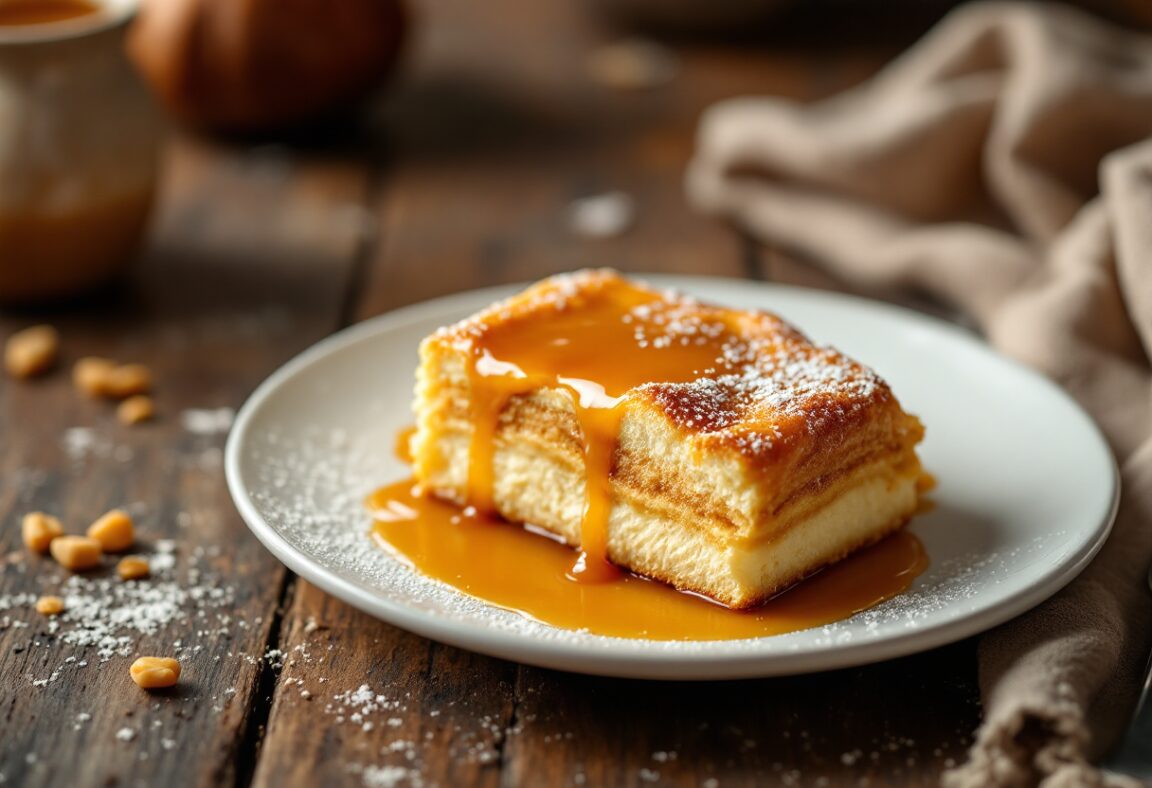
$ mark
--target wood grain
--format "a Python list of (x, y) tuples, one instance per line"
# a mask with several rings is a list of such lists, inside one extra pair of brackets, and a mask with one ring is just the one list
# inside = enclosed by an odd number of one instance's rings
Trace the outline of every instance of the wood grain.
[(699, 785), (750, 786), (769, 784), (816, 785), (902, 784), (937, 785), (942, 763), (962, 759), (970, 724), (978, 702), (972, 677), (974, 663), (971, 644), (964, 644), (874, 666), (797, 677), (733, 682), (643, 682), (573, 676), (532, 668), (522, 668), (516, 688), (516, 717), (506, 750), (506, 782), (516, 785)]
[[(792, 679), (710, 684), (622, 681), (578, 676), (520, 666), (434, 644), (376, 621), (299, 582), (285, 614), (283, 649), (292, 654), (334, 649), (332, 659), (299, 659), (280, 679), (255, 781), (262, 788), (286, 784), (369, 784), (375, 779), (427, 785), (660, 785), (857, 784), (858, 779), (934, 785), (947, 759), (959, 759), (977, 712), (971, 643), (884, 665)], [(369, 264), (355, 314), (364, 317), (417, 300), (480, 286), (532, 279), (585, 265), (608, 265), (627, 270), (812, 280), (809, 268), (760, 250), (723, 226), (694, 213), (684, 201), (681, 182), (700, 113), (715, 100), (754, 91), (809, 98), (844, 87), (875, 71), (884, 55), (856, 53), (814, 61), (811, 55), (678, 44), (680, 73), (670, 85), (642, 93), (619, 93), (588, 79), (586, 55), (612, 37), (573, 5), (496, 2), (478, 6), (442, 1), (423, 5), (428, 39), (381, 117), (381, 156), (387, 159), (376, 216), (381, 236)], [(565, 212), (574, 197), (620, 189), (637, 203), (637, 222), (627, 233), (608, 239), (583, 238), (568, 227)], [(402, 706), (352, 721), (346, 694), (362, 685)], [(908, 694), (925, 696), (925, 704), (906, 704)], [(564, 30), (564, 36), (542, 36), (542, 30)]]
[[(177, 692), (146, 697), (128, 681), (126, 657), (81, 669), (62, 661), (71, 653), (26, 604), (0, 612), (0, 775), (16, 785), (587, 785), (934, 784), (950, 759), (959, 759), (978, 715), (973, 641), (885, 664), (803, 677), (724, 683), (640, 682), (583, 677), (521, 666), (436, 644), (381, 623), (292, 578), (245, 530), (227, 495), (218, 459), (222, 436), (194, 434), (178, 418), (186, 408), (235, 407), (275, 366), (336, 327), (401, 305), (473, 287), (531, 279), (582, 266), (758, 278), (850, 291), (780, 250), (764, 250), (688, 207), (680, 184), (700, 113), (717, 100), (755, 92), (815, 99), (874, 73), (894, 49), (852, 42), (822, 49), (781, 29), (757, 44), (675, 43), (678, 72), (668, 85), (622, 93), (589, 77), (588, 54), (624, 33), (606, 28), (582, 3), (422, 2), (418, 38), (403, 80), (381, 105), (365, 139), (326, 150), (211, 145), (184, 139), (173, 147), (161, 216), (145, 260), (124, 289), (52, 312), (1, 315), (0, 336), (31, 322), (52, 321), (65, 333), (66, 362), (94, 353), (149, 363), (159, 378), (159, 422), (132, 430), (116, 425), (109, 407), (77, 398), (63, 370), (39, 383), (0, 382), (0, 556), (0, 598), (54, 588), (61, 577), (49, 564), (19, 552), (18, 517), (35, 507), (60, 513), (74, 530), (111, 505), (134, 505), (148, 546), (165, 537), (176, 539), (179, 575), (195, 564), (233, 590), (226, 625), (211, 611), (212, 627), (189, 621), (137, 639), (140, 652), (169, 653), (178, 639), (185, 646), (185, 679)], [(635, 224), (616, 238), (591, 238), (572, 231), (567, 213), (574, 198), (623, 191), (636, 205)], [(63, 430), (89, 427), (107, 449), (74, 461), (62, 447)], [(57, 681), (33, 687), (60, 667)], [(906, 304), (908, 294), (880, 294)]]
[[(146, 552), (162, 537), (176, 540), (176, 575), (186, 587), (191, 567), (233, 594), (226, 607), (133, 639), (135, 654), (170, 655), (181, 641), (184, 678), (176, 691), (146, 695), (127, 675), (131, 658), (117, 655), (102, 665), (93, 648), (76, 649), (48, 631), (47, 623), (24, 603), (0, 612), (0, 774), (12, 785), (157, 785), (216, 785), (245, 780), (247, 732), (267, 711), (258, 694), (286, 571), (250, 536), (234, 510), (224, 484), (220, 451), (224, 435), (191, 433), (180, 421), (184, 410), (236, 407), (259, 381), (294, 353), (338, 327), (361, 231), (342, 217), (365, 201), (365, 173), (322, 160), (296, 161), (277, 150), (223, 150), (184, 140), (173, 148), (155, 239), (126, 287), (56, 311), (7, 313), (0, 320), (0, 337), (30, 322), (52, 322), (62, 332), (64, 359), (55, 373), (37, 382), (0, 381), (0, 555), (10, 556), (0, 569), (0, 597), (53, 591), (64, 581), (63, 572), (48, 559), (23, 555), (19, 519), (29, 509), (57, 513), (74, 532), (114, 505), (133, 510)], [(117, 424), (111, 404), (84, 399), (71, 388), (69, 364), (85, 354), (147, 363), (156, 374), (157, 421), (129, 429)], [(92, 444), (81, 453), (65, 451), (66, 429), (86, 429)], [(54, 674), (58, 677), (43, 687), (34, 684)]]
[[(285, 619), (283, 648), (289, 659), (280, 678), (254, 782), (256, 786), (369, 784), (372, 774), (391, 774), (398, 784), (493, 786), (500, 783), (500, 756), (507, 726), (512, 716), (516, 666), (440, 645), (380, 623), (300, 581)], [(371, 702), (348, 698), (359, 692), (373, 698)]]
[[(409, 301), (483, 285), (526, 280), (578, 267), (608, 265), (630, 271), (656, 270), (734, 276), (743, 272), (738, 237), (688, 207), (681, 186), (684, 166), (691, 153), (697, 116), (713, 101), (752, 90), (802, 94), (808, 74), (798, 60), (713, 47), (680, 51), (680, 75), (672, 84), (646, 91), (622, 92), (594, 82), (585, 68), (589, 55), (613, 36), (595, 29), (579, 4), (458, 4), (428, 3), (426, 25), (437, 33), (415, 57), (411, 74), (383, 113), (391, 166), (379, 209), (384, 239), (367, 281), (359, 313), (368, 316)], [(574, 198), (621, 190), (635, 200), (636, 224), (617, 238), (590, 238), (573, 232), (566, 215)], [(565, 36), (540, 36), (544, 29), (565, 31)]]

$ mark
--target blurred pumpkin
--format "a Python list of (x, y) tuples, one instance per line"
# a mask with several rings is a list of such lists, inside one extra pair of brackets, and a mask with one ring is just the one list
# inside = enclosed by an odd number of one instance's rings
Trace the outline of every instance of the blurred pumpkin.
[(209, 130), (246, 133), (272, 131), (308, 122), (362, 99), (387, 74), (395, 62), (404, 33), (406, 16), (399, 0), (145, 0), (129, 37), (128, 52), (163, 104), (181, 121)]

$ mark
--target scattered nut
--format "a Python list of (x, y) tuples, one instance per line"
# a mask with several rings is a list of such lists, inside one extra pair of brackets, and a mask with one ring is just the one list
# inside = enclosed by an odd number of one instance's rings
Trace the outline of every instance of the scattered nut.
[(104, 377), (103, 386), (103, 392), (106, 396), (116, 399), (121, 399), (134, 395), (147, 393), (151, 389), (152, 383), (152, 377), (149, 368), (142, 364), (124, 364), (114, 368)]
[(155, 409), (153, 400), (145, 395), (134, 395), (121, 402), (117, 410), (117, 415), (120, 422), (125, 425), (131, 425), (150, 420), (155, 416)]
[(179, 678), (181, 671), (180, 663), (176, 659), (157, 657), (141, 657), (134, 661), (130, 668), (130, 673), (136, 684), (145, 689), (163, 688), (175, 685)]
[(150, 573), (150, 567), (149, 563), (145, 558), (138, 556), (130, 556), (122, 559), (117, 566), (117, 573), (121, 579), (127, 581), (140, 579), (148, 577)]
[(72, 379), (76, 388), (90, 397), (100, 397), (106, 395), (106, 382), (108, 377), (116, 367), (116, 363), (109, 359), (97, 357), (86, 357), (77, 361), (72, 370)]
[(58, 563), (73, 572), (83, 571), (97, 567), (101, 562), (103, 554), (100, 543), (94, 539), (81, 536), (68, 535), (59, 537), (51, 541), (50, 553)]
[(113, 553), (127, 551), (134, 544), (134, 524), (132, 518), (126, 511), (116, 509), (108, 512), (91, 524), (87, 530), (87, 536), (99, 543), (103, 551)]
[(5, 366), (9, 374), (14, 377), (23, 379), (30, 378), (48, 371), (56, 362), (59, 352), (59, 333), (50, 325), (38, 325), (19, 331), (8, 338), (5, 348)]
[(22, 522), (22, 535), (24, 544), (29, 550), (43, 554), (48, 553), (51, 542), (64, 533), (60, 521), (54, 517), (41, 512), (32, 512), (25, 515)]
[(64, 602), (60, 597), (48, 595), (49, 596), (43, 596), (36, 601), (35, 608), (38, 613), (47, 616), (56, 616), (63, 612), (64, 608)]

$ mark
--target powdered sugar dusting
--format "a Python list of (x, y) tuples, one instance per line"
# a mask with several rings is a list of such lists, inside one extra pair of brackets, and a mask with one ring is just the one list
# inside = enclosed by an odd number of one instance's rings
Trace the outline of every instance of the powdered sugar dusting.
[(134, 452), (131, 446), (117, 442), (103, 430), (91, 427), (72, 427), (65, 430), (61, 439), (61, 446), (74, 465), (82, 465), (90, 460), (112, 460), (123, 463), (133, 460)]
[[(626, 640), (555, 628), (487, 604), (423, 576), (372, 544), (369, 534), (370, 524), (363, 499), (382, 483), (402, 476), (406, 469), (390, 457), (385, 439), (389, 429), (366, 429), (356, 434), (315, 425), (265, 423), (250, 435), (244, 452), (252, 499), (258, 512), (279, 536), (309, 561), (369, 592), (373, 596), (418, 612), (423, 616), (504, 633), (510, 637), (588, 647), (612, 641), (615, 649), (663, 654), (704, 654), (720, 648), (727, 654), (769, 655), (806, 652), (888, 638), (923, 626), (937, 616), (956, 617), (964, 615), (993, 577), (1010, 575), (1015, 556), (972, 552), (950, 557), (931, 567), (909, 591), (847, 620), (806, 631), (772, 637), (719, 643)], [(1026, 549), (1042, 550), (1061, 535), (1054, 532), (1050, 538), (1038, 539)]]
[[(52, 575), (44, 579), (64, 601), (64, 612), (44, 621), (31, 610), (39, 594), (21, 593), (0, 596), (0, 628), (28, 629), (31, 637), (22, 647), (50, 649), (55, 665), (47, 674), (27, 676), (32, 687), (44, 687), (57, 681), (68, 671), (107, 662), (116, 657), (132, 657), (142, 637), (193, 627), (202, 634), (212, 631), (231, 634), (236, 596), (233, 588), (216, 575), (200, 566), (210, 552), (199, 547), (189, 556), (186, 571), (179, 573), (174, 558), (175, 544), (161, 540), (155, 553), (149, 556), (152, 577), (145, 582), (125, 582), (114, 576)], [(38, 616), (34, 630), (29, 624), (30, 616)]]
[[(1002, 444), (1010, 463), (1035, 462), (1033, 446), (1044, 433), (1039, 421), (1001, 397), (992, 402), (963, 370), (981, 369), (962, 355), (980, 352), (972, 340), (921, 326), (914, 344), (902, 344), (908, 325), (890, 316), (880, 317), (852, 302), (811, 301), (810, 296), (766, 288), (752, 300), (718, 284), (702, 289), (722, 301), (772, 303), (824, 337), (850, 323), (886, 371), (900, 374), (899, 389), (924, 415), (930, 429), (923, 459), (941, 479), (936, 511), (917, 518), (912, 527), (924, 543), (932, 563), (907, 592), (868, 611), (828, 626), (760, 639), (714, 642), (624, 640), (554, 628), (487, 605), (420, 575), (373, 545), (363, 498), (379, 487), (409, 475), (408, 468), (390, 455), (396, 434), (411, 422), (412, 375), (419, 341), (437, 328), (486, 305), (489, 293), (360, 327), (302, 361), (242, 417), (235, 432), (233, 482), (248, 494), (248, 515), (263, 538), (273, 540), (310, 573), (347, 584), (341, 595), (389, 620), (402, 610), (412, 621), (468, 644), (479, 639), (509, 658), (525, 658), (524, 644), (545, 664), (628, 675), (705, 676), (801, 672), (915, 651), (929, 630), (939, 643), (999, 619), (1002, 607), (1045, 578), (1082, 543), (1083, 533), (1061, 513), (1070, 497), (1058, 494), (1038, 502), (1036, 483), (1005, 474), (1005, 460), (992, 457), (987, 468), (974, 466), (966, 446), (985, 445), (1011, 424), (1015, 442)], [(984, 408), (979, 420), (955, 413), (955, 399), (937, 397), (941, 377), (955, 380), (956, 397)], [(906, 370), (909, 362), (926, 365), (923, 374)], [(1053, 473), (1076, 459), (1061, 455)], [(620, 658), (636, 660), (631, 668), (620, 666)], [(924, 342), (930, 340), (935, 350), (925, 355)], [(1012, 381), (1011, 369), (994, 368)], [(836, 321), (820, 317), (834, 310)]]
[[(542, 371), (519, 364), (553, 364), (555, 355), (571, 344), (583, 358), (587, 351), (567, 333), (555, 340), (563, 346), (548, 345), (543, 363), (539, 358), (542, 326), (556, 325), (558, 315), (576, 316), (575, 326), (596, 325), (596, 342), (634, 343), (627, 351), (628, 363), (606, 367), (634, 370), (628, 377), (631, 392), (615, 391), (607, 402), (616, 403), (627, 393), (656, 402), (671, 419), (701, 440), (728, 445), (753, 458), (799, 442), (793, 439), (805, 434), (818, 440), (851, 421), (894, 402), (889, 388), (877, 374), (831, 347), (816, 345), (779, 317), (762, 311), (744, 311), (708, 305), (674, 291), (657, 291), (634, 284), (612, 272), (590, 270), (557, 276), (539, 283), (518, 296), (437, 332), (458, 351), (479, 352), (477, 370), (483, 361), (495, 374), (532, 375)], [(513, 336), (511, 357), (490, 358), (492, 344), (493, 336)], [(675, 369), (674, 377), (639, 377), (650, 364), (662, 370)], [(526, 361), (520, 357), (524, 346), (530, 347)], [(611, 360), (622, 348), (603, 356)], [(668, 355), (682, 348), (693, 352)]]
[(231, 428), (235, 415), (234, 409), (227, 407), (207, 409), (185, 409), (180, 415), (182, 425), (189, 432), (200, 435), (212, 435), (225, 433)]
[(395, 788), (396, 786), (407, 785), (418, 788), (424, 784), (421, 774), (413, 769), (397, 766), (364, 766), (355, 764), (349, 767), (350, 772), (360, 774), (363, 785), (367, 788)]

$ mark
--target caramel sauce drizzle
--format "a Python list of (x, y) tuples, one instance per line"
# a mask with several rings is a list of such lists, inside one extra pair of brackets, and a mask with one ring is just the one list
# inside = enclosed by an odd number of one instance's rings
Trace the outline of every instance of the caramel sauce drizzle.
[(511, 397), (544, 388), (563, 389), (571, 394), (582, 435), (586, 472), (586, 495), (581, 528), (581, 554), (570, 573), (578, 580), (596, 582), (612, 579), (618, 572), (608, 561), (608, 522), (612, 507), (611, 478), (619, 428), (629, 390), (650, 382), (687, 383), (708, 374), (731, 370), (723, 361), (725, 345), (733, 341), (731, 328), (720, 322), (677, 328), (675, 309), (684, 305), (665, 301), (659, 294), (620, 281), (591, 292), (584, 292), (556, 303), (554, 313), (527, 326), (515, 320), (479, 324), (473, 328), (470, 378), (474, 428), (469, 451), (468, 499), (481, 513), (495, 513), (493, 498), (494, 475), (493, 466), (500, 415)]
[(477, 598), (547, 624), (607, 636), (661, 640), (725, 640), (769, 636), (832, 623), (869, 608), (906, 590), (929, 563), (921, 544), (915, 536), (904, 529), (826, 569), (755, 609), (738, 612), (693, 594), (680, 592), (662, 583), (622, 572), (613, 583), (575, 583), (570, 580), (571, 549), (546, 535), (458, 507), (419, 492), (411, 479), (384, 487), (369, 497), (367, 504), (374, 519), (373, 536), (379, 545), (418, 571)]
[[(775, 635), (841, 620), (905, 591), (928, 563), (917, 537), (904, 530), (828, 568), (752, 611), (735, 611), (702, 597), (619, 570), (608, 561), (609, 521), (613, 504), (612, 480), (621, 421), (633, 390), (651, 382), (676, 384), (747, 371), (757, 352), (773, 351), (775, 345), (760, 345), (752, 353), (734, 323), (742, 313), (702, 309), (616, 278), (601, 285), (545, 295), (530, 304), (531, 319), (517, 319), (515, 304), (452, 328), (452, 340), (467, 342), (472, 431), (465, 509), (439, 499), (408, 480), (383, 488), (368, 498), (376, 541), (395, 556), (426, 575), (490, 603), (552, 625), (610, 636), (664, 640), (724, 640)], [(570, 396), (582, 443), (586, 483), (580, 533), (580, 557), (573, 566), (571, 550), (554, 535), (530, 525), (512, 526), (500, 519), (494, 498), (495, 462), (503, 415), (512, 398), (546, 389), (563, 391)], [(793, 415), (773, 425), (773, 437), (781, 439), (804, 425), (803, 416)], [(404, 431), (396, 446), (401, 458), (408, 458), (410, 431)], [(694, 410), (683, 420), (701, 430), (708, 417)], [(833, 377), (859, 374), (841, 362)], [(807, 382), (818, 387), (820, 378), (810, 374)], [(803, 356), (800, 363), (820, 365)], [(786, 374), (804, 375), (804, 368)]]
[(394, 441), (394, 453), (396, 457), (406, 464), (410, 465), (414, 462), (415, 458), (412, 452), (411, 442), (413, 437), (417, 432), (417, 428), (414, 424), (403, 428), (398, 432)]

